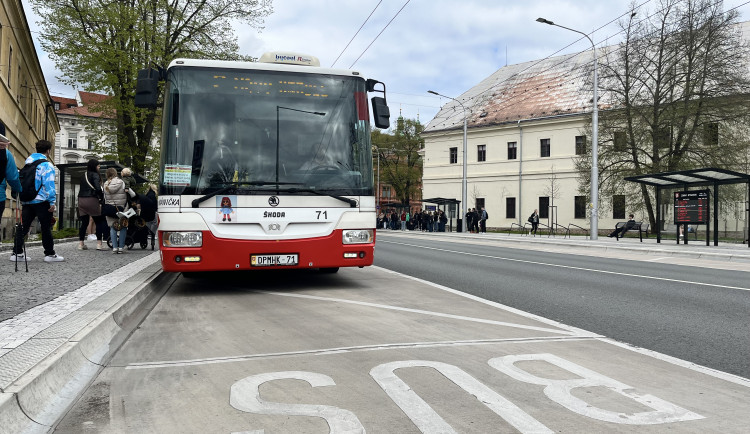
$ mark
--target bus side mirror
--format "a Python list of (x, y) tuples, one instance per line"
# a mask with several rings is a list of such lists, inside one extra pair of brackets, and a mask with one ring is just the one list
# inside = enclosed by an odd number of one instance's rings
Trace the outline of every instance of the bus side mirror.
[(390, 127), (390, 112), (386, 102), (385, 98), (381, 97), (374, 97), (370, 100), (372, 101), (373, 114), (375, 122), (376, 127), (385, 129)]
[(135, 99), (135, 106), (141, 108), (156, 109), (158, 98), (158, 86), (160, 74), (158, 70), (151, 68), (143, 69), (138, 71)]

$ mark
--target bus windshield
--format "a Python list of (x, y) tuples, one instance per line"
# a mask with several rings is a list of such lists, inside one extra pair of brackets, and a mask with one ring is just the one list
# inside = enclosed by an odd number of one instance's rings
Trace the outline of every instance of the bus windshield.
[(373, 182), (369, 116), (364, 78), (335, 75), (261, 70), (187, 67), (172, 67), (168, 73), (163, 124), (161, 189), (162, 194), (207, 194), (232, 187), (237, 194), (267, 194), (282, 190), (298, 194), (373, 195)]

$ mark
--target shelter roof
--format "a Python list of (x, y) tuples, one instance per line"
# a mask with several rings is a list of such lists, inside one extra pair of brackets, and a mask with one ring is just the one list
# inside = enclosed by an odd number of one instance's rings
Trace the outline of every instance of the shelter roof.
[(450, 198), (444, 198), (436, 197), (438, 198), (423, 199), (422, 201), (423, 203), (427, 203), (439, 205), (452, 204), (458, 204), (462, 201), (456, 199)]
[[(80, 163), (58, 164), (54, 166), (58, 168), (63, 172), (70, 175), (72, 179), (77, 179), (85, 173), (87, 169), (87, 162)], [(106, 179), (106, 170), (110, 167), (114, 167), (120, 173), (124, 167), (115, 161), (100, 161), (100, 175), (102, 179)], [(150, 181), (134, 171), (132, 175), (138, 184), (147, 183)]]
[(668, 187), (672, 186), (676, 187), (719, 184), (750, 183), (750, 175), (719, 168), (702, 168), (689, 170), (651, 174), (628, 177), (624, 178), (625, 180), (659, 187)]

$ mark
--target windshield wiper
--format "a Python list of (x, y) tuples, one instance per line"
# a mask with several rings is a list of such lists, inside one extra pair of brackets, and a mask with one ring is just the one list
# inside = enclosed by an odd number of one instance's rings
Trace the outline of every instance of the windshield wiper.
[(229, 184), (224, 187), (195, 199), (191, 202), (192, 208), (198, 208), (201, 203), (209, 199), (218, 195), (234, 189), (238, 186), (247, 185), (255, 186), (276, 185), (297, 185), (300, 183), (288, 182), (282, 182), (258, 180), (256, 181), (243, 181), (224, 183), (221, 184)]
[(278, 189), (277, 192), (294, 193), (298, 193), (303, 192), (312, 193), (317, 195), (326, 196), (348, 203), (352, 208), (356, 208), (358, 203), (357, 200), (337, 195), (326, 193), (312, 189), (306, 188), (288, 188), (284, 189)]

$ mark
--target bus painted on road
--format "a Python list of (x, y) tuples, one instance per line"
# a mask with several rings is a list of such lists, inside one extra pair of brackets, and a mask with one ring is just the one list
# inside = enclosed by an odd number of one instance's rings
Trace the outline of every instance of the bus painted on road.
[(267, 53), (257, 62), (243, 62), (185, 59), (173, 60), (166, 70), (147, 69), (139, 72), (135, 105), (156, 109), (159, 81), (165, 80), (164, 88), (158, 209), (158, 235), (163, 270), (170, 272), (196, 272), (230, 270), (311, 268), (334, 272), (341, 267), (363, 267), (373, 264), (376, 214), (374, 192), (368, 92), (383, 93), (371, 98), (376, 127), (389, 127), (389, 113), (385, 98), (385, 84), (364, 78), (358, 71), (321, 68), (316, 57), (289, 53)]

